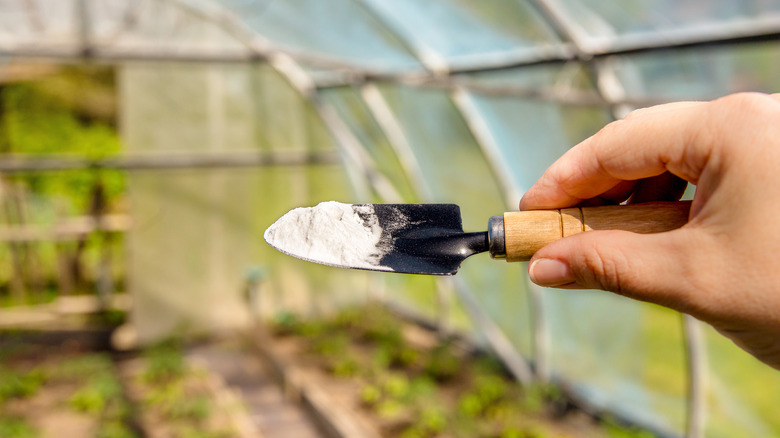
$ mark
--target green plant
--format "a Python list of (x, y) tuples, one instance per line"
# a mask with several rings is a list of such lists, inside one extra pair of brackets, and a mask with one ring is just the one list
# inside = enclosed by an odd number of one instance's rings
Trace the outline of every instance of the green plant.
[(352, 357), (347, 356), (345, 357), (333, 358), (329, 364), (328, 368), (333, 375), (339, 377), (351, 377), (356, 375), (360, 369), (359, 365)]
[(459, 413), (464, 416), (470, 418), (477, 418), (481, 414), (485, 407), (481, 399), (476, 394), (470, 393), (466, 393), (460, 397), (457, 403)]
[(375, 408), (377, 415), (381, 418), (388, 420), (392, 420), (397, 419), (403, 416), (404, 410), (405, 407), (403, 403), (397, 400), (390, 399), (388, 400), (384, 400), (377, 404)]
[(52, 372), (52, 377), (76, 380), (81, 381), (97, 374), (109, 373), (113, 372), (113, 364), (108, 354), (98, 353), (82, 355), (68, 359), (59, 364)]
[(460, 359), (452, 352), (452, 348), (449, 343), (445, 342), (436, 346), (431, 352), (425, 367), (425, 372), (432, 378), (438, 381), (446, 381), (451, 379), (457, 375), (459, 371), (461, 363)]
[(542, 431), (526, 428), (520, 428), (513, 426), (511, 426), (504, 429), (500, 434), (500, 438), (543, 438), (546, 436)]
[(205, 430), (187, 425), (183, 425), (177, 429), (175, 436), (182, 438), (230, 438), (236, 436), (236, 434), (229, 430)]
[(198, 396), (180, 397), (169, 401), (161, 406), (161, 410), (164, 416), (170, 419), (178, 420), (199, 421), (203, 421), (211, 415), (212, 406), (210, 401), (206, 396)]
[(107, 401), (100, 392), (90, 387), (86, 387), (77, 391), (69, 398), (68, 402), (75, 410), (95, 415), (100, 413), (105, 406)]
[(435, 407), (423, 407), (419, 415), (415, 420), (412, 425), (403, 432), (401, 436), (404, 437), (424, 437), (435, 436), (445, 430), (447, 426), (447, 418), (444, 411)]
[(0, 374), (3, 376), (0, 380), (0, 402), (13, 398), (22, 398), (32, 396), (46, 380), (45, 374), (41, 370), (35, 369), (28, 372), (20, 372), (9, 369), (0, 369)]
[(501, 377), (489, 375), (477, 376), (474, 385), (474, 390), (482, 400), (488, 403), (492, 403), (506, 396), (510, 383)]
[(390, 365), (404, 368), (415, 365), (419, 360), (419, 353), (413, 348), (402, 345), (398, 345), (390, 350)]
[(361, 393), (361, 401), (365, 404), (369, 406), (373, 406), (380, 400), (382, 396), (382, 392), (380, 388), (372, 384), (368, 384), (362, 388)]
[(350, 344), (350, 339), (345, 333), (326, 333), (312, 339), (310, 343), (311, 351), (318, 355), (327, 359), (336, 360), (341, 360), (348, 356), (348, 348)]
[(0, 437), (7, 438), (32, 438), (38, 436), (37, 430), (24, 419), (17, 417), (12, 417), (0, 416)]
[(184, 375), (186, 368), (181, 345), (177, 341), (170, 340), (159, 344), (145, 351), (146, 365), (141, 377), (147, 382), (152, 383), (164, 383), (179, 379)]
[(97, 433), (97, 438), (139, 438), (139, 436), (129, 427), (122, 421), (113, 420), (102, 423)]
[(623, 425), (611, 418), (605, 418), (603, 423), (608, 435), (611, 438), (651, 438), (656, 437), (652, 432), (635, 427)]
[(382, 385), (383, 391), (389, 398), (398, 399), (402, 399), (406, 398), (410, 390), (410, 383), (408, 377), (402, 374), (390, 374), (385, 380)]
[(565, 403), (565, 396), (558, 386), (551, 384), (534, 384), (524, 388), (522, 393), (521, 402), (523, 409), (529, 412), (539, 412), (545, 409), (545, 407), (555, 404)]
[(90, 377), (85, 385), (74, 393), (69, 400), (70, 404), (75, 410), (95, 415), (103, 413), (109, 403), (121, 397), (121, 387), (116, 377), (112, 373), (104, 372)]
[(280, 311), (273, 316), (270, 326), (273, 333), (278, 336), (284, 336), (300, 334), (303, 323), (298, 315), (289, 311)]

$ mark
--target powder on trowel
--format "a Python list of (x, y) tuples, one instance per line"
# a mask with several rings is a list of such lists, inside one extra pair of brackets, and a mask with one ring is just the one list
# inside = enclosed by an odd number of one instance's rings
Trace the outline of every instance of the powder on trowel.
[(391, 270), (380, 264), (381, 257), (390, 249), (381, 243), (382, 229), (374, 213), (374, 207), (369, 204), (359, 205), (345, 204), (333, 201), (321, 203), (314, 207), (303, 207), (292, 210), (280, 218), (265, 231), (264, 238), (268, 243), (283, 252), (296, 257), (329, 265), (357, 268)]

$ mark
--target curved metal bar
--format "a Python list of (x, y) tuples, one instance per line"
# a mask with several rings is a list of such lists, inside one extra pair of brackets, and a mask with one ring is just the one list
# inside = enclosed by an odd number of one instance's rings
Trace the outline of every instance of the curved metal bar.
[[(576, 52), (594, 58), (607, 57), (613, 55), (702, 45), (729, 44), (753, 41), (778, 40), (780, 36), (780, 16), (765, 17), (701, 28), (676, 30), (650, 35), (628, 35), (591, 45), (581, 36), (569, 33), (570, 37), (576, 44), (565, 43), (558, 48), (537, 53), (520, 53), (523, 51), (512, 51), (487, 57), (479, 56), (467, 65), (457, 67), (449, 66), (448, 73), (498, 70), (514, 68), (546, 62), (563, 62), (578, 58)], [(278, 47), (243, 24), (239, 18), (220, 7), (206, 10), (181, 0), (164, 0), (175, 4), (185, 12), (216, 25), (246, 43), (247, 53), (236, 56), (225, 56), (217, 52), (206, 56), (198, 53), (189, 54), (147, 51), (130, 53), (102, 50), (92, 55), (112, 59), (172, 59), (194, 61), (241, 61), (266, 57), (274, 53), (285, 53), (291, 56), (298, 62), (317, 67), (347, 72), (352, 76), (367, 79), (399, 80), (429, 75), (426, 71), (416, 70), (392, 71), (371, 68), (346, 61), (337, 57)], [(4, 55), (21, 56), (73, 57), (79, 53), (60, 47), (24, 47), (7, 43), (0, 50)], [(556, 6), (548, 0), (534, 0), (544, 12), (554, 11)], [(557, 14), (558, 18), (553, 20), (547, 12), (546, 17), (559, 27), (567, 26), (566, 19)], [(436, 62), (429, 60), (428, 64), (435, 66)], [(96, 46), (100, 42), (92, 41)]]
[(436, 76), (442, 76), (450, 73), (450, 67), (445, 57), (443, 56), (411, 34), (388, 17), (370, 1), (364, 0), (354, 0), (359, 4), (382, 24), (399, 38), (411, 53), (431, 72)]
[(378, 171), (375, 164), (357, 138), (337, 113), (335, 109), (321, 100), (317, 93), (317, 89), (310, 77), (292, 58), (282, 54), (275, 54), (270, 61), (270, 65), (291, 83), (297, 91), (308, 100), (339, 144), (342, 151), (358, 169), (385, 202), (394, 203), (402, 202), (402, 197), (389, 180)]
[(423, 200), (431, 201), (435, 196), (423, 177), (423, 171), (416, 158), (400, 123), (395, 117), (388, 104), (375, 84), (367, 83), (360, 88), (360, 94), (371, 115), (377, 123), (398, 157), (402, 167)]
[(166, 153), (123, 155), (97, 159), (81, 156), (69, 156), (52, 154), (40, 155), (4, 155), (0, 161), (0, 173), (19, 173), (90, 169), (115, 169), (128, 171), (189, 169), (202, 168), (260, 167), (269, 166), (297, 166), (314, 164), (321, 165), (333, 165), (339, 163), (338, 156), (334, 153), (327, 152), (311, 153), (285, 152), (287, 153), (254, 151), (232, 151), (228, 153)]
[(480, 329), (494, 351), (501, 359), (518, 382), (526, 386), (530, 384), (534, 381), (534, 376), (528, 363), (517, 351), (511, 342), (503, 331), (490, 317), (481, 307), (474, 298), (469, 287), (465, 283), (462, 278), (455, 276), (454, 279), (455, 289), (461, 302), (471, 318)]
[(705, 436), (707, 405), (707, 391), (708, 373), (706, 347), (701, 322), (689, 315), (681, 314), (685, 339), (685, 344), (688, 366), (688, 411), (686, 419), (686, 438), (699, 438)]
[(480, 148), (498, 177), (506, 206), (511, 209), (518, 204), (524, 190), (516, 185), (511, 175), (510, 164), (501, 157), (500, 149), (485, 120), (482, 116), (466, 89), (456, 86), (453, 90), (451, 97), (455, 105)]

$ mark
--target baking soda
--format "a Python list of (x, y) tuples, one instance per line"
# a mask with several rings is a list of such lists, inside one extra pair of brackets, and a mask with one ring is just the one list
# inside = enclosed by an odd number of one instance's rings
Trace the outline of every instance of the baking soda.
[(284, 253), (306, 260), (333, 266), (381, 270), (393, 270), (388, 267), (380, 265), (380, 260), (391, 249), (381, 241), (382, 229), (376, 217), (373, 205), (354, 205), (330, 201), (321, 203), (314, 207), (303, 207), (292, 210), (280, 218), (265, 231), (264, 238), (268, 243)]

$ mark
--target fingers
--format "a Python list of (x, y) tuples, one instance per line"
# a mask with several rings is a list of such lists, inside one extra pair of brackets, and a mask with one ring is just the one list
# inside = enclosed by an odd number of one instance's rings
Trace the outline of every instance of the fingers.
[(529, 264), (530, 279), (541, 286), (564, 288), (604, 289), (636, 299), (651, 302), (691, 313), (700, 306), (698, 302), (701, 289), (693, 286), (696, 273), (693, 263), (696, 259), (688, 243), (690, 232), (682, 229), (665, 233), (645, 235), (622, 231), (593, 231), (577, 234), (547, 245), (536, 253)]
[(524, 196), (520, 205), (521, 210), (533, 209), (558, 208), (575, 205), (583, 200), (599, 196), (616, 188), (624, 181), (654, 177), (667, 172), (688, 181), (696, 182), (709, 156), (711, 142), (701, 134), (717, 135), (707, 128), (708, 120), (705, 102), (678, 102), (635, 111), (624, 119), (610, 124), (566, 153), (548, 169), (540, 179)]

